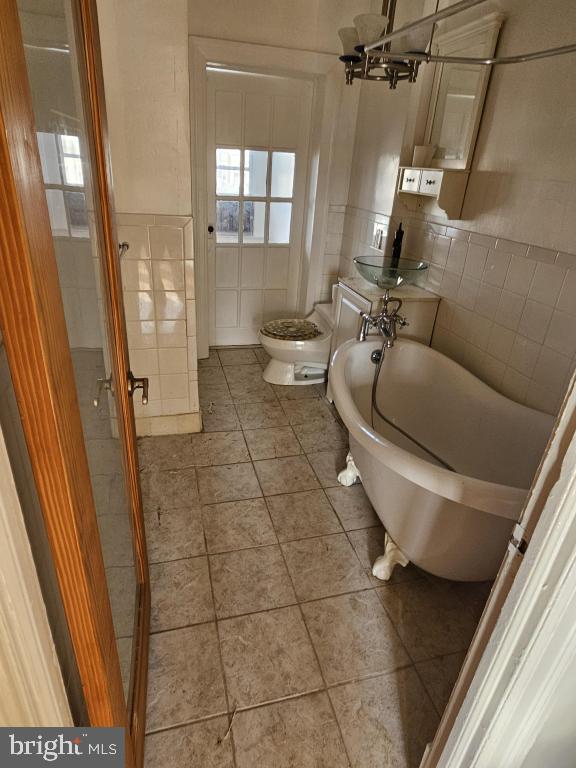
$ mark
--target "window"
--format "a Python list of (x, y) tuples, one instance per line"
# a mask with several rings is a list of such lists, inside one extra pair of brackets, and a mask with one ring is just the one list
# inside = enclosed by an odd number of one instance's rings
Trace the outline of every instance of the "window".
[(275, 197), (288, 198), (292, 197), (294, 177), (295, 159), (294, 153), (284, 152), (274, 152), (272, 156), (272, 185), (271, 194)]
[(51, 226), (53, 235), (60, 237), (89, 238), (87, 207), (84, 186), (84, 176), (79, 137), (72, 134), (61, 134), (38, 132), (37, 136)]
[(218, 200), (216, 204), (216, 229), (218, 242), (235, 243), (239, 243), (239, 225), (240, 203), (234, 201)]
[(216, 153), (216, 237), (219, 244), (243, 243), (248, 245), (259, 244), (290, 244), (295, 164), (295, 152), (241, 149), (218, 147)]
[(221, 148), (217, 149), (216, 168), (216, 190), (218, 195), (239, 195), (240, 191), (241, 157), (240, 150)]

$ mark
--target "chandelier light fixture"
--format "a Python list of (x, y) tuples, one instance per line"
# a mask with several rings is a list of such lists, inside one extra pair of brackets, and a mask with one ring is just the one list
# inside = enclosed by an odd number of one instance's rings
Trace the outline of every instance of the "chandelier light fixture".
[(396, 89), (398, 81), (416, 82), (420, 64), (434, 62), (468, 64), (483, 66), (523, 63), (528, 61), (576, 52), (576, 44), (572, 44), (513, 56), (487, 58), (432, 55), (431, 49), (435, 26), (441, 21), (487, 1), (483, 0), (464, 0), (394, 31), (396, 0), (385, 0), (383, 14), (360, 14), (353, 19), (354, 26), (339, 29), (339, 33), (344, 53), (339, 57), (345, 66), (346, 84), (352, 84), (356, 79), (388, 82), (390, 89)]

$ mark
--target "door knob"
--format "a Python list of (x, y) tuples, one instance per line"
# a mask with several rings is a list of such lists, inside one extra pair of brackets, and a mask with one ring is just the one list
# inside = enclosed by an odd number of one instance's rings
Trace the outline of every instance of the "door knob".
[(148, 400), (149, 379), (146, 377), (135, 377), (130, 370), (127, 377), (128, 379), (128, 394), (132, 397), (137, 389), (142, 389), (142, 404), (147, 406)]

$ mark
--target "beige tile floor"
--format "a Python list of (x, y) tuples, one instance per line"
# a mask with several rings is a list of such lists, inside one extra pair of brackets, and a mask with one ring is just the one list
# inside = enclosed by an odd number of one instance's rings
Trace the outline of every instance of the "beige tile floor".
[(436, 728), (486, 599), (488, 586), (456, 584), (432, 578), (412, 566), (397, 570), (388, 585), (372, 577), (369, 566), (382, 549), (384, 532), (361, 487), (342, 488), (335, 477), (343, 465), (348, 436), (319, 387), (273, 387), (261, 379), (265, 353), (260, 349), (212, 350), (209, 359), (200, 363), (199, 382), (205, 433), (141, 439), (140, 453), (152, 586), (152, 614), (146, 749), (146, 766), (184, 768), (415, 768)]

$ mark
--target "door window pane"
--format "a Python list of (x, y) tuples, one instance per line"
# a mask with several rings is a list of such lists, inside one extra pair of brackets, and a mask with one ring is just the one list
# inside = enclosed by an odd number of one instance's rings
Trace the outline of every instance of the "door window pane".
[(61, 142), (62, 150), (64, 154), (68, 154), (76, 156), (80, 156), (80, 147), (79, 140), (78, 136), (70, 134), (61, 134), (60, 137)]
[(218, 243), (237, 243), (239, 238), (239, 229), (240, 203), (237, 201), (228, 201), (218, 200), (216, 204), (216, 237)]
[(268, 152), (256, 150), (245, 150), (244, 159), (244, 194), (254, 196), (266, 196), (267, 182)]
[(78, 136), (69, 134), (60, 134), (59, 137), (62, 155), (62, 162), (64, 177), (64, 183), (68, 185), (80, 186), (84, 185), (82, 162), (80, 155), (80, 144)]
[(74, 237), (82, 237), (86, 238), (89, 236), (88, 225), (88, 217), (86, 207), (86, 201), (84, 192), (64, 192), (68, 211), (68, 216), (70, 224), (70, 234)]
[(250, 201), (245, 201), (243, 211), (243, 243), (264, 243), (266, 205), (264, 202)]
[(290, 242), (290, 231), (291, 223), (292, 203), (282, 202), (270, 202), (270, 209), (269, 234), (269, 243), (286, 244)]
[(293, 197), (293, 190), (295, 163), (295, 153), (289, 152), (273, 152), (272, 159), (271, 193), (272, 197)]
[(63, 158), (64, 166), (64, 171), (65, 183), (68, 185), (79, 186), (83, 186), (84, 181), (83, 176), (82, 162), (80, 158), (76, 157), (66, 156)]
[(67, 237), (69, 234), (67, 220), (66, 209), (62, 190), (49, 189), (45, 189), (52, 232), (56, 236), (62, 236)]
[(217, 148), (216, 153), (216, 193), (219, 195), (240, 195), (241, 152), (239, 149)]
[(43, 175), (44, 183), (60, 185), (62, 183), (55, 134), (43, 132), (38, 132), (37, 136)]

